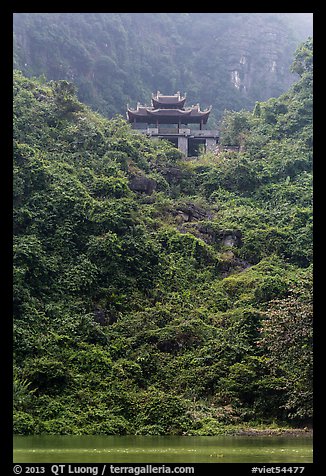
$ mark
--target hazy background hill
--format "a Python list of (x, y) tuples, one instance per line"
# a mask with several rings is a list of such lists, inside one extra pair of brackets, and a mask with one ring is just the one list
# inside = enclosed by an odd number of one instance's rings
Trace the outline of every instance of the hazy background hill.
[(199, 102), (202, 107), (213, 105), (211, 123), (216, 122), (225, 109), (251, 108), (256, 101), (278, 96), (285, 91), (298, 77), (290, 71), (293, 54), (299, 43), (312, 35), (312, 14), (300, 13), (16, 13), (14, 17), (14, 66), (28, 76), (45, 75), (47, 79), (66, 79), (77, 84), (79, 99), (108, 117), (118, 113), (125, 114), (126, 104), (135, 105), (137, 101), (149, 104), (152, 91), (159, 90), (167, 95), (176, 91), (187, 92), (188, 105)]

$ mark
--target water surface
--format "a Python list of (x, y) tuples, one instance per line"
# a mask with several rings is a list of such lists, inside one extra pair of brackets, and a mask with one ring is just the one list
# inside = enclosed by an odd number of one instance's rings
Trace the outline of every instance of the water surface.
[(127, 463), (200, 463), (204, 462), (239, 463), (312, 463), (312, 437), (307, 437), (263, 436), (257, 437), (235, 436), (198, 437), (166, 436), (47, 436), (14, 436), (14, 463)]

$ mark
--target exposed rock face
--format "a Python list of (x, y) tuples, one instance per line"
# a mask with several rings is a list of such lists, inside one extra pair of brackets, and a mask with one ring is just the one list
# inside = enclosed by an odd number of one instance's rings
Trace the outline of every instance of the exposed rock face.
[(160, 172), (169, 183), (175, 183), (179, 182), (183, 175), (182, 171), (179, 167), (175, 167), (171, 166), (170, 167), (166, 167), (161, 170)]
[(130, 189), (136, 192), (144, 193), (148, 195), (151, 195), (156, 188), (157, 184), (155, 180), (142, 175), (137, 175), (139, 176), (135, 176), (130, 179), (129, 184)]
[(93, 318), (95, 322), (102, 326), (108, 326), (116, 322), (117, 320), (117, 312), (112, 309), (103, 308), (101, 305), (95, 305), (93, 309)]
[(236, 257), (232, 251), (228, 251), (222, 254), (222, 259), (219, 263), (219, 268), (222, 278), (224, 278), (235, 272), (239, 273), (243, 271), (252, 266), (252, 264), (245, 260)]
[(192, 202), (187, 202), (189, 203), (182, 204), (178, 206), (178, 208), (173, 213), (182, 219), (178, 221), (189, 222), (190, 222), (194, 220), (198, 220), (211, 219), (212, 217), (212, 212), (208, 211)]
[[(245, 21), (242, 24), (238, 43), (232, 43), (226, 65), (229, 72), (229, 80), (234, 89), (238, 91), (245, 97), (253, 97), (255, 94), (265, 100), (280, 93), (283, 88), (287, 89), (292, 83), (294, 78), (290, 71), (291, 55), (291, 42), (289, 39), (289, 32), (283, 21), (277, 21), (271, 17), (265, 17), (255, 14), (243, 16)], [(280, 44), (284, 45), (283, 49), (278, 48)], [(227, 32), (232, 35), (231, 29)]]
[(98, 323), (102, 326), (105, 326), (109, 324), (109, 319), (107, 315), (105, 310), (99, 307), (94, 307), (94, 312), (93, 310), (94, 316), (94, 321)]
[(226, 233), (222, 238), (222, 243), (224, 246), (228, 246), (232, 247), (237, 246), (241, 243), (240, 233), (238, 232), (232, 232), (230, 233)]
[(209, 224), (201, 224), (201, 223), (196, 226), (196, 230), (199, 232), (200, 236), (205, 242), (210, 243), (219, 243), (224, 246), (233, 247), (242, 247), (241, 232), (238, 230), (216, 230), (212, 228)]

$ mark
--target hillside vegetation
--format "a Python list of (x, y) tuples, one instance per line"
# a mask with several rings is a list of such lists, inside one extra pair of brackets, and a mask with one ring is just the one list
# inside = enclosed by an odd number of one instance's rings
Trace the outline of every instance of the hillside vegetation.
[(312, 41), (308, 40), (296, 52), (292, 68), (300, 77), (287, 93), (256, 105), (253, 111), (226, 112), (222, 125), (222, 143), (241, 144), (241, 153), (227, 151), (187, 160), (167, 141), (154, 141), (133, 132), (121, 116), (108, 120), (77, 101), (74, 86), (65, 80), (45, 82), (42, 78), (32, 80), (16, 70), (14, 77), (14, 429), (17, 434), (168, 434), (213, 435), (242, 424), (308, 424), (312, 415)]
[(256, 100), (264, 100), (282, 94), (299, 77), (289, 71), (295, 48), (312, 33), (312, 22), (307, 14), (265, 13), (16, 13), (14, 17), (14, 66), (28, 76), (38, 76), (44, 74), (48, 80), (67, 80), (76, 83), (79, 99), (107, 117), (117, 114), (125, 114), (127, 102), (134, 108), (138, 100), (149, 105), (152, 92), (159, 90), (164, 94), (172, 94), (179, 90), (187, 92), (187, 105), (199, 103), (204, 107), (213, 106), (210, 122), (214, 125), (225, 109), (236, 110), (252, 108)]

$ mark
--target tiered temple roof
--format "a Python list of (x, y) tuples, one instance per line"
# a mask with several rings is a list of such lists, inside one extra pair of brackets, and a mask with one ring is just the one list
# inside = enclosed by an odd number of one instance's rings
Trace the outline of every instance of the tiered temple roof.
[(180, 92), (169, 96), (163, 95), (158, 91), (156, 95), (152, 94), (152, 106), (143, 106), (138, 103), (136, 109), (127, 108), (127, 117), (130, 123), (165, 124), (186, 124), (193, 123), (206, 124), (212, 107), (201, 111), (199, 105), (184, 108), (186, 97), (180, 95)]
[(186, 95), (182, 96), (181, 95), (179, 91), (176, 94), (168, 96), (169, 95), (162, 95), (158, 90), (156, 94), (152, 93), (152, 104), (154, 108), (159, 109), (157, 108), (177, 109), (181, 109), (185, 106), (184, 105), (186, 99)]

